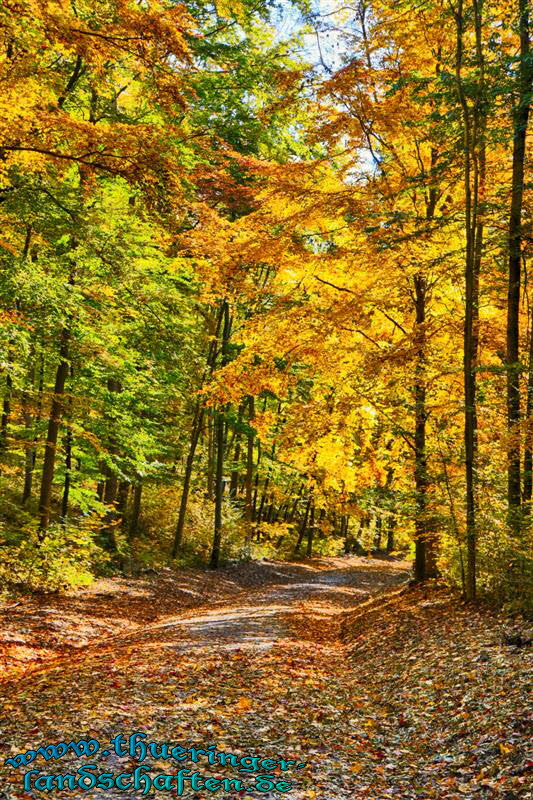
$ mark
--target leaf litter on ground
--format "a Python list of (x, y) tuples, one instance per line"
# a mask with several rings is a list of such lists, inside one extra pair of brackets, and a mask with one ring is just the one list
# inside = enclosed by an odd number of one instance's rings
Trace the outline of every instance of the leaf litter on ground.
[[(205, 748), (212, 743), (225, 752), (307, 762), (306, 769), (282, 774), (295, 784), (288, 796), (296, 800), (468, 799), (523, 800), (531, 797), (531, 763), (527, 748), (531, 721), (530, 682), (531, 648), (505, 644), (511, 621), (487, 609), (464, 606), (443, 588), (408, 588), (408, 564), (374, 559), (349, 558), (314, 561), (284, 582), (249, 589), (210, 608), (193, 609), (118, 637), (113, 648), (97, 644), (71, 665), (64, 663), (6, 685), (0, 758), (48, 743), (91, 736), (104, 743), (120, 732), (145, 731), (150, 740)], [(12, 800), (40, 794), (23, 794), (20, 774), (3, 769), (2, 790)], [(46, 774), (78, 768), (80, 761), (66, 756), (54, 765), (38, 764)], [(201, 761), (197, 768), (206, 775), (241, 777), (234, 768), (212, 767)], [(98, 759), (102, 771), (129, 769), (126, 759)], [(113, 796), (131, 800), (128, 792), (83, 792), (87, 800)], [(154, 759), (153, 771), (174, 772), (173, 763)], [(185, 797), (202, 800), (213, 794), (188, 792)], [(270, 798), (256, 791), (248, 796)]]

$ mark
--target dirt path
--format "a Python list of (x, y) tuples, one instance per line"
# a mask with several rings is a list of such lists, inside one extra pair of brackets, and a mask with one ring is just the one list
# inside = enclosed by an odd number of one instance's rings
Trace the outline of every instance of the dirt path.
[[(191, 609), (211, 608), (228, 603), (245, 603), (255, 592), (278, 586), (305, 584), (316, 579), (320, 582), (326, 580), (342, 582), (344, 572), (349, 568), (360, 589), (369, 590), (380, 587), (382, 580), (386, 582), (387, 562), (364, 559), (344, 559), (324, 558), (295, 563), (269, 561), (252, 562), (230, 566), (215, 572), (198, 569), (162, 570), (148, 570), (139, 577), (102, 579), (89, 587), (74, 589), (62, 594), (46, 594), (21, 597), (18, 602), (0, 605), (0, 681), (22, 676), (28, 672), (47, 667), (52, 662), (80, 656), (87, 648), (113, 646), (116, 640), (186, 613)], [(379, 575), (385, 565), (383, 580)]]
[[(335, 641), (342, 613), (373, 594), (405, 582), (409, 574), (409, 564), (397, 561), (383, 562), (372, 559), (356, 558), (347, 567), (345, 559), (330, 559), (307, 566), (306, 572), (297, 580), (291, 575), (289, 584), (284, 583), (249, 592), (237, 603), (220, 602), (213, 608), (189, 612), (132, 635), (137, 642), (164, 639), (174, 641), (176, 648), (206, 650), (216, 647), (220, 652), (233, 649), (256, 651), (268, 650), (293, 635), (294, 624), (300, 618), (311, 623), (311, 630), (317, 633), (316, 639), (321, 639), (324, 634), (317, 634), (321, 622), (330, 628), (328, 638)], [(288, 579), (280, 572), (281, 580)], [(131, 637), (126, 637), (122, 642), (126, 643)]]
[[(0, 760), (50, 743), (95, 738), (102, 749), (90, 758), (71, 755), (47, 763), (41, 755), (21, 770), (0, 768), (0, 800), (75, 796), (95, 800), (139, 800), (143, 786), (118, 788), (42, 792), (44, 785), (24, 791), (21, 773), (34, 768), (44, 775), (73, 774), (84, 764), (94, 764), (93, 773), (133, 774), (136, 768), (146, 766), (152, 779), (185, 769), (215, 781), (220, 791), (186, 788), (182, 795), (191, 800), (288, 797), (299, 800), (531, 800), (531, 759), (527, 751), (530, 732), (530, 648), (509, 644), (505, 634), (510, 619), (484, 609), (465, 606), (445, 591), (401, 588), (408, 575), (406, 564), (357, 558), (283, 567), (270, 567), (269, 585), (249, 589), (235, 597), (174, 615), (93, 646), (61, 664), (3, 687)], [(128, 737), (135, 732), (146, 733), (146, 741), (182, 747), (188, 760), (180, 762), (159, 748), (140, 763), (134, 751), (116, 754), (109, 742), (119, 734)], [(272, 759), (269, 765), (250, 764), (256, 773), (273, 775), (282, 788), (290, 781), (292, 790), (259, 791), (255, 777), (241, 769), (251, 762), (209, 765), (206, 749), (233, 755), (233, 760), (249, 757)], [(242, 780), (242, 792), (220, 784), (223, 779)], [(283, 760), (292, 762), (275, 769), (271, 762)], [(170, 792), (156, 791), (157, 797), (168, 797)]]
[[(47, 744), (92, 736), (105, 745), (117, 733), (147, 732), (149, 740), (205, 748), (211, 744), (228, 753), (309, 762), (300, 772), (279, 774), (279, 780), (295, 780), (291, 798), (349, 798), (352, 784), (348, 752), (335, 752), (334, 742), (339, 717), (354, 713), (344, 670), (346, 653), (337, 635), (342, 613), (373, 594), (406, 581), (408, 564), (355, 558), (311, 564), (298, 576), (280, 574), (280, 584), (250, 591), (237, 602), (188, 612), (118, 637), (111, 648), (104, 643), (86, 652), (80, 659), (26, 679), (8, 688), (0, 749), (2, 758)], [(48, 774), (77, 770), (81, 762), (68, 755), (52, 767), (40, 756), (32, 767)], [(93, 757), (100, 771), (127, 772), (132, 761), (114, 755)], [(3, 774), (5, 797), (23, 797), (21, 774), (12, 770)], [(233, 768), (210, 767), (204, 762), (197, 765), (204, 776), (244, 777)], [(128, 800), (141, 795), (130, 791), (105, 792), (96, 790), (83, 793), (86, 798), (114, 796)], [(154, 771), (175, 772), (176, 762), (155, 760)], [(184, 796), (199, 798), (214, 796), (209, 791), (189, 791)], [(250, 797), (282, 797), (282, 792), (254, 792)], [(217, 797), (243, 797), (249, 794), (219, 791)]]

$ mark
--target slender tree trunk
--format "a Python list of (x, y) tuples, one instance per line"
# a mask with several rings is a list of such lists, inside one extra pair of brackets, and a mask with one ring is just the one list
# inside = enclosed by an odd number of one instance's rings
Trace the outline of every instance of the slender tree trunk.
[(139, 478), (135, 484), (133, 498), (132, 511), (129, 528), (128, 537), (130, 542), (135, 538), (138, 532), (142, 498), (142, 484)]
[(308, 528), (307, 549), (306, 554), (308, 558), (311, 558), (313, 553), (313, 545), (315, 522), (315, 506), (314, 501), (311, 506), (309, 526)]
[(125, 516), (127, 509), (130, 484), (127, 480), (121, 480), (119, 484), (117, 496), (117, 511), (121, 519), (121, 525), (123, 525)]
[[(268, 498), (269, 497), (268, 492), (272, 471), (272, 464), (275, 454), (275, 441), (274, 441), (270, 458), (271, 458), (271, 462), (268, 468), (267, 476), (265, 480), (258, 516), (258, 542), (259, 540), (259, 527), (260, 523), (264, 518), (267, 523), (271, 521), (273, 509), (273, 493), (270, 494), (270, 506), (265, 516), (263, 512)], [(279, 405), (278, 407), (278, 414), (279, 412)], [(266, 408), (266, 401), (265, 406)]]
[(241, 430), (244, 411), (244, 402), (242, 402), (239, 407), (238, 414), (238, 428), (235, 433), (235, 446), (233, 458), (233, 466), (231, 474), (229, 494), (230, 498), (235, 499), (237, 496), (239, 480), (239, 465), (241, 449), (241, 440), (242, 432)]
[(207, 496), (208, 500), (213, 501), (214, 497), (215, 448), (214, 433), (214, 416), (212, 410), (208, 409), (204, 415), (207, 419), (207, 431), (208, 435), (207, 450), (207, 484), (206, 482)]
[[(205, 416), (205, 410), (202, 400), (198, 399), (196, 404), (186, 465), (177, 523), (172, 552), (172, 558), (176, 558), (178, 552), (182, 544), (185, 521), (195, 456), (197, 447)], [(209, 349), (206, 368), (202, 382), (212, 373), (216, 362), (218, 347), (218, 339), (223, 318), (225, 305), (221, 304), (218, 314), (214, 339)], [(209, 465), (208, 466), (208, 495), (211, 491)], [(211, 440), (211, 425), (208, 432)], [(209, 443), (209, 459), (211, 451)], [(213, 415), (210, 414), (210, 421)]]
[(298, 556), (307, 528), (307, 524), (309, 516), (311, 505), (311, 501), (310, 497), (307, 501), (303, 519), (302, 519), (299, 531), (298, 539), (295, 547), (294, 554)]
[[(474, 106), (473, 142), (474, 146), (473, 158), (472, 233), (473, 261), (473, 270), (471, 292), (471, 361), (470, 368), (471, 374), (472, 410), (471, 414), (472, 420), (473, 451), (472, 456), (472, 475), (473, 497), (470, 501), (476, 514), (477, 508), (477, 493), (476, 489), (478, 450), (477, 389), (477, 372), (479, 348), (479, 284), (483, 252), (484, 230), (484, 200), (486, 176), (486, 147), (485, 136), (487, 112), (486, 108), (485, 69), (483, 49), (482, 12), (484, 0), (473, 0), (477, 66), (479, 73), (479, 77)], [(468, 593), (470, 599), (474, 600), (476, 593), (476, 582), (477, 540), (476, 523), (475, 519), (471, 529), (467, 531)], [(470, 292), (470, 281), (465, 285), (467, 300)]]
[(263, 519), (263, 514), (267, 493), (268, 488), (270, 480), (270, 477), (267, 473), (264, 483), (259, 509), (257, 515), (257, 527), (259, 528)]
[[(427, 319), (428, 287), (426, 278), (421, 272), (414, 276), (414, 295), (416, 322), (415, 329), (416, 360), (414, 393), (415, 397), (415, 483), (417, 512), (415, 523), (416, 540), (414, 573), (416, 581), (423, 581), (437, 575), (436, 555), (437, 543), (435, 533), (428, 524), (428, 495), (429, 481), (427, 455), (427, 337), (426, 327)], [(426, 205), (426, 219), (429, 224), (434, 218), (438, 194), (435, 187), (429, 187)], [(431, 149), (431, 170), (436, 168), (438, 156), (436, 149)], [(386, 479), (392, 481), (393, 474), (390, 469)]]
[(216, 467), (215, 490), (215, 510), (214, 533), (210, 564), (211, 569), (215, 569), (219, 566), (222, 532), (222, 522), (223, 492), (224, 488), (223, 481), (224, 455), (224, 414), (222, 410), (217, 410), (215, 420), (216, 444)]
[[(106, 480), (104, 490), (103, 500), (105, 504), (110, 505), (114, 504), (117, 498), (118, 486), (118, 476), (114, 465), (106, 468)], [(108, 442), (108, 448), (110, 455), (115, 456), (118, 452), (117, 442), (112, 428), (111, 419), (107, 423), (110, 430)], [(108, 391), (112, 394), (121, 392), (122, 388), (121, 383), (117, 380), (113, 378), (109, 378), (107, 382)]]
[(108, 467), (107, 470), (107, 475), (104, 487), (103, 501), (107, 506), (115, 503), (117, 497), (118, 487), (118, 479), (114, 470)]
[(270, 491), (269, 498), (269, 504), (265, 516), (265, 521), (270, 524), (273, 520), (274, 512), (274, 493)]
[(247, 439), (246, 482), (245, 483), (245, 498), (246, 518), (249, 523), (252, 521), (253, 507), (252, 493), (253, 491), (253, 462), (254, 440), (254, 432), (252, 426), (255, 414), (254, 399), (251, 395), (249, 398), (249, 410), (248, 414), (249, 428)]
[[(104, 546), (112, 552), (117, 551), (116, 538), (116, 525), (117, 517), (115, 505), (117, 499), (119, 482), (115, 465), (113, 463), (112, 466), (106, 465), (105, 471), (106, 477), (103, 493), (103, 503), (109, 507), (105, 515), (102, 530), (102, 534)], [(108, 426), (109, 428), (108, 449), (110, 456), (116, 456), (118, 453), (118, 446), (113, 429), (112, 419), (108, 419)], [(112, 394), (122, 392), (121, 382), (114, 378), (108, 378), (107, 385), (108, 391)]]
[(448, 497), (451, 517), (452, 527), (458, 550), (460, 562), (463, 598), (467, 596), (466, 585), (466, 577), (464, 565), (463, 548), (463, 541), (460, 532), (455, 507), (455, 503), (451, 484), (445, 457), (441, 450), (441, 459), (445, 485)]
[[(213, 541), (210, 562), (210, 568), (215, 569), (219, 567), (222, 533), (223, 488), (224, 490), (223, 479), (225, 448), (225, 419), (226, 407), (217, 410), (215, 419), (216, 447), (215, 507)], [(231, 323), (228, 304), (225, 299), (222, 303), (222, 311), (223, 327), (221, 347), (221, 367), (227, 363), (227, 349), (230, 337)]]
[(39, 540), (43, 539), (49, 526), (51, 511), (52, 490), (55, 468), (55, 463), (58, 435), (64, 410), (64, 394), (66, 382), (69, 372), (69, 364), (68, 360), (69, 354), (70, 332), (69, 328), (63, 328), (60, 337), (59, 363), (57, 367), (53, 394), (49, 418), (42, 473), (39, 506)]
[(69, 503), (69, 497), (71, 482), (72, 458), (72, 430), (70, 424), (67, 428), (65, 438), (65, 473), (61, 512), (61, 521), (64, 526), (67, 522)]
[(526, 141), (533, 87), (533, 67), (530, 54), (530, 39), (529, 0), (518, 0), (520, 43), (519, 73), (513, 115), (512, 191), (508, 235), (508, 295), (507, 318), (507, 389), (508, 453), (508, 512), (509, 528), (514, 536), (520, 535), (521, 521), (520, 428), (520, 332), (519, 328), (523, 202), (526, 147)]
[[(13, 388), (13, 381), (10, 373), (8, 370), (5, 381), (5, 389), (2, 408), (2, 414), (0, 424), (0, 447), (5, 449), (7, 445), (7, 432), (11, 411), (11, 400)], [(10, 347), (8, 354), (8, 365), (7, 370), (11, 369), (13, 361), (13, 352)]]
[(256, 473), (254, 481), (254, 487), (252, 507), (252, 519), (255, 523), (257, 516), (257, 506), (259, 486), (259, 467), (261, 460), (261, 446), (260, 441), (261, 440), (257, 439), (257, 454), (256, 469)]
[(319, 539), (325, 539), (325, 534), (323, 531), (322, 524), (326, 516), (326, 508), (321, 508), (318, 522), (318, 526), (316, 526), (315, 534), (317, 535)]
[(474, 600), (476, 595), (476, 565), (477, 545), (476, 541), (477, 479), (477, 381), (479, 294), (479, 279), (483, 241), (483, 226), (480, 211), (480, 196), (484, 189), (485, 153), (484, 66), (482, 44), (481, 6), (478, 0), (473, 0), (478, 76), (473, 108), (469, 107), (462, 76), (465, 22), (463, 8), (463, 0), (459, 0), (456, 15), (456, 80), (458, 96), (462, 111), (464, 132), (463, 136), (466, 246), (465, 257), (465, 310), (464, 333), (464, 387), (465, 409), (464, 441), (465, 447), (467, 571), (466, 590), (468, 600)]
[(360, 554), (364, 553), (364, 549), (362, 539), (364, 528), (364, 518), (360, 520), (359, 525), (358, 531), (354, 537), (354, 546), (351, 551)]
[[(38, 392), (37, 407), (33, 414), (30, 410), (30, 398), (34, 397), (36, 366), (35, 361), (30, 365), (28, 376), (28, 387), (23, 397), (23, 405), (24, 409), (23, 416), (26, 430), (29, 434), (33, 423), (32, 445), (28, 444), (25, 454), (24, 477), (24, 482), (21, 502), (24, 507), (32, 495), (33, 477), (36, 460), (37, 451), (38, 427), (42, 414), (44, 383), (44, 370), (45, 366), (44, 353), (44, 332), (42, 335), (39, 375), (38, 382)], [(24, 259), (28, 256), (30, 247), (32, 228), (28, 225), (24, 250)], [(32, 344), (30, 359), (35, 358), (35, 349)]]
[(523, 481), (523, 496), (522, 500), (523, 504), (522, 514), (529, 519), (531, 516), (531, 504), (533, 484), (533, 431), (531, 427), (533, 424), (533, 313), (530, 320), (529, 356), (528, 373), (527, 402), (526, 410), (527, 426), (525, 439), (524, 458)]
[[(340, 533), (340, 537), (344, 539), (344, 554), (350, 554), (352, 547), (352, 542), (349, 530), (348, 518), (345, 514), (341, 516)], [(334, 535), (336, 532), (334, 526)]]
[(374, 546), (376, 551), (381, 551), (382, 527), (382, 519), (379, 513), (376, 519), (376, 529)]
[[(72, 472), (72, 447), (73, 439), (71, 422), (72, 418), (73, 402), (71, 393), (69, 398), (68, 405), (67, 424), (65, 438), (65, 472), (63, 493), (61, 511), (61, 522), (64, 527), (67, 523)], [(70, 367), (70, 378), (72, 379), (74, 374), (72, 366)]]
[(415, 276), (415, 298), (416, 320), (415, 336), (417, 356), (414, 393), (415, 397), (415, 489), (416, 493), (415, 546), (415, 563), (414, 568), (415, 580), (423, 582), (426, 578), (427, 514), (427, 491), (428, 485), (426, 443), (426, 420), (427, 416), (426, 405), (426, 335), (425, 331), (426, 317), (426, 283), (423, 275), (419, 274)]
[(396, 525), (396, 520), (392, 514), (388, 521), (387, 532), (387, 536), (386, 551), (389, 555), (394, 549), (394, 533)]
[[(11, 371), (15, 359), (14, 349), (15, 341), (11, 340), (8, 346), (7, 357), (7, 371), (5, 385), (5, 391), (3, 401), (2, 413), (0, 423), (0, 448), (5, 448), (7, 445), (7, 430), (11, 412), (11, 402), (13, 390), (13, 381)], [(26, 261), (29, 251), (32, 233), (32, 226), (28, 225), (26, 229), (26, 235), (22, 253), (22, 261)], [(15, 300), (15, 308), (20, 312), (20, 302), (17, 297)]]
[[(23, 412), (23, 416), (26, 432), (28, 439), (25, 451), (24, 468), (24, 481), (21, 502), (23, 506), (26, 504), (31, 496), (33, 479), (33, 473), (35, 462), (35, 442), (37, 433), (34, 427), (36, 421), (30, 409), (31, 398), (34, 394), (35, 390), (35, 363), (32, 363), (28, 372), (27, 387), (23, 394), (22, 400)], [(39, 407), (42, 402), (42, 385), (41, 385), (39, 395)], [(41, 382), (42, 384), (42, 372), (41, 374)]]
[(188, 452), (183, 480), (183, 484), (177, 523), (172, 552), (172, 558), (176, 558), (178, 552), (182, 545), (184, 528), (187, 508), (196, 450), (205, 413), (203, 405), (198, 401), (196, 407), (191, 434), (191, 438)]
[(466, 511), (467, 571), (467, 596), (469, 600), (474, 600), (476, 593), (476, 476), (477, 452), (477, 413), (476, 398), (477, 384), (475, 371), (477, 358), (477, 351), (474, 328), (474, 308), (473, 304), (476, 299), (474, 266), (471, 259), (467, 257), (465, 276), (466, 290), (465, 324), (464, 331), (464, 380), (465, 402), (465, 433)]
[(294, 500), (291, 511), (288, 516), (286, 522), (287, 520), (291, 524), (294, 520), (298, 507), (298, 505), (302, 497), (304, 486), (303, 482), (300, 486), (298, 493)]

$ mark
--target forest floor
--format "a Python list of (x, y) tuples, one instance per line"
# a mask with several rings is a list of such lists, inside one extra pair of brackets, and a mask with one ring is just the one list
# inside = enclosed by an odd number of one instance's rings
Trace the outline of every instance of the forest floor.
[[(489, 611), (464, 606), (440, 588), (407, 588), (409, 565), (403, 561), (355, 558), (314, 560), (300, 564), (258, 564), (237, 576), (237, 569), (202, 577), (191, 571), (198, 595), (189, 597), (188, 608), (155, 607), (149, 620), (147, 603), (107, 598), (115, 619), (130, 618), (111, 633), (78, 631), (86, 646), (74, 650), (75, 632), (70, 628), (70, 650), (58, 644), (60, 660), (55, 663), (48, 647), (40, 671), (17, 675), (0, 688), (4, 712), (0, 734), (0, 760), (49, 743), (92, 737), (107, 745), (117, 733), (145, 732), (148, 740), (206, 749), (210, 744), (227, 753), (306, 762), (306, 768), (277, 772), (279, 780), (294, 783), (291, 792), (216, 792), (221, 798), (276, 798), (286, 796), (295, 800), (475, 799), (522, 800), (533, 797), (526, 747), (531, 730), (530, 681), (531, 649), (512, 635), (518, 628), (526, 639), (525, 623)], [(70, 754), (48, 765), (40, 755), (31, 766), (1, 770), (0, 799), (38, 797), (40, 792), (23, 790), (21, 772), (37, 768), (47, 774), (76, 771), (82, 763), (96, 763), (100, 772), (132, 771), (139, 763), (126, 756), (100, 754), (81, 760)], [(204, 777), (247, 778), (234, 767), (209, 766), (203, 755), (198, 764), (147, 757), (153, 773), (174, 774), (179, 767), (198, 769)], [(82, 793), (87, 800), (115, 797), (125, 800), (141, 797), (140, 791), (91, 789)], [(99, 599), (76, 600), (78, 619)], [(211, 792), (186, 790), (184, 797), (199, 799), (213, 796)], [(70, 796), (53, 789), (50, 796)], [(112, 597), (119, 589), (107, 586)]]
[[(100, 579), (90, 586), (73, 589), (60, 593), (36, 593), (22, 596), (15, 602), (0, 603), (0, 681), (47, 667), (53, 661), (76, 657), (95, 644), (111, 644), (116, 637), (172, 617), (190, 609), (246, 600), (251, 590), (300, 582), (318, 572), (329, 570), (346, 572), (346, 559), (313, 559), (302, 563), (255, 561), (231, 565), (215, 571), (191, 568), (146, 570), (139, 576)], [(396, 579), (398, 572), (409, 570), (410, 564), (392, 559), (388, 563), (380, 560), (377, 567), (372, 568), (372, 560), (364, 559), (351, 560), (352, 582), (357, 582), (364, 592), (382, 589)]]

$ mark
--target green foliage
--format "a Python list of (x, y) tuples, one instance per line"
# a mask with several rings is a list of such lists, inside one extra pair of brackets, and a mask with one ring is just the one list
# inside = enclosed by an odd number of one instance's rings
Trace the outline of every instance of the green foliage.
[[(501, 422), (500, 397), (504, 397), (502, 270), (508, 197), (514, 196), (508, 168), (516, 132), (504, 106), (512, 106), (531, 57), (514, 55), (521, 20), (511, 17), (502, 26), (499, 7), (487, 3), (480, 9), (482, 42), (475, 46), (473, 8), (465, 8), (463, 62), (457, 65), (456, 15), (452, 9), (388, 3), (322, 13), (303, 0), (281, 5), (275, 0), (136, 4), (82, 0), (79, 6), (23, 3), (19, 15), (2, 14), (2, 146), (0, 154), (0, 461), (5, 499), (0, 515), (4, 530), (2, 575), (8, 583), (51, 589), (87, 580), (91, 573), (165, 564), (177, 552), (179, 563), (215, 563), (221, 533), (220, 560), (291, 558), (301, 537), (299, 552), (329, 555), (385, 549), (388, 532), (394, 532), (394, 550), (433, 551), (448, 581), (463, 586), (466, 557), (462, 419), (464, 404), (460, 389), (463, 252), (478, 253), (482, 307), (479, 337), (484, 362), (476, 367), (480, 453), (473, 483), (487, 489), (490, 502), (480, 511), (476, 543), (480, 592), (517, 607), (531, 575), (529, 518), (513, 539), (506, 517), (504, 480), (508, 443), (491, 441)], [(464, 220), (474, 220), (471, 198), (478, 202), (480, 247), (466, 248)], [(531, 362), (529, 311), (524, 309), (517, 361)], [(319, 41), (323, 32), (347, 52), (324, 54)], [(529, 420), (519, 418), (518, 439), (531, 448)], [(467, 153), (469, 123), (480, 142)], [(532, 398), (523, 380), (523, 409)], [(526, 263), (531, 240), (520, 241)], [(530, 214), (523, 210), (524, 233), (530, 228)], [(292, 34), (278, 28), (282, 16)]]
[(83, 522), (77, 520), (75, 526), (50, 525), (44, 538), (40, 539), (35, 525), (19, 528), (15, 531), (4, 528), (0, 531), (0, 545), (2, 549), (2, 558), (0, 562), (0, 576), (3, 586), (12, 591), (42, 590), (51, 591), (90, 584), (93, 580), (95, 571), (100, 570), (107, 560), (106, 554), (95, 544), (94, 535), (97, 518), (88, 516)]

